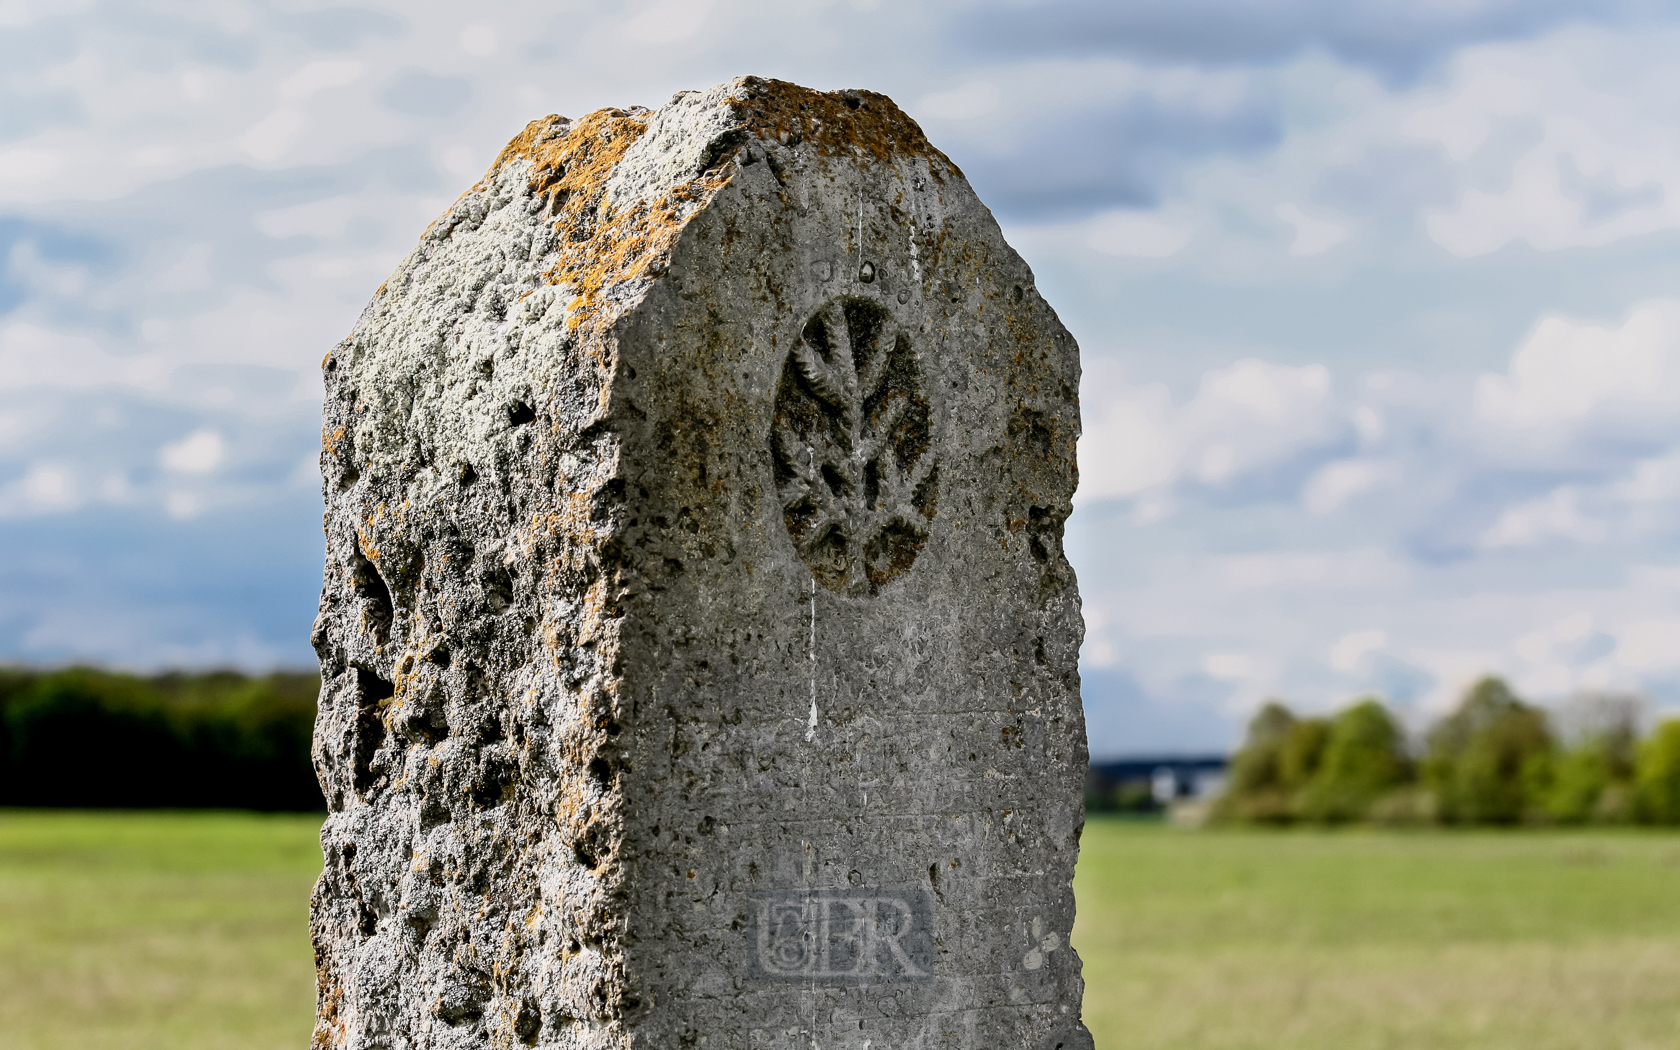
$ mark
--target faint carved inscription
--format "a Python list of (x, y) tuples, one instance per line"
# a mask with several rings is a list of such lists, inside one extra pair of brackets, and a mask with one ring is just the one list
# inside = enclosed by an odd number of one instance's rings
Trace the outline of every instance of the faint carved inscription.
[(888, 309), (871, 298), (843, 296), (829, 300), (808, 320), (784, 367), (775, 410), (772, 452), (786, 526), (803, 561), (825, 587), (842, 594), (873, 594), (910, 568), (927, 539), (929, 523), (937, 509), (937, 460), (931, 449), (930, 408), (913, 345)]
[(858, 891), (797, 891), (755, 898), (756, 914), (751, 943), (757, 971), (767, 978), (832, 983), (916, 981), (933, 978), (937, 962), (931, 927), (931, 898), (915, 891), (862, 890)]

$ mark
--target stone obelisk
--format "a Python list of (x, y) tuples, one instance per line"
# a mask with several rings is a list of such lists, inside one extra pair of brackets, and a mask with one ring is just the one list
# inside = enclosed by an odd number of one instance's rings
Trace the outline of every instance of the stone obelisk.
[(327, 571), (314, 638), (324, 674), (314, 753), (330, 806), (314, 910), (321, 1047), (813, 1048), (1083, 1050), (1080, 963), (1069, 945), (1086, 753), (1078, 686), (1079, 600), (1060, 540), (1076, 480), (1078, 349), (960, 172), (886, 96), (743, 78), (663, 105), (534, 120), (423, 237), (324, 362)]

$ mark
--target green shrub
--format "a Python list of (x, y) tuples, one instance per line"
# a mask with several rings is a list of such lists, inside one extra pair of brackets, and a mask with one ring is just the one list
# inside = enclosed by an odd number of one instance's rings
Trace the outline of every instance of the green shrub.
[(1436, 797), (1433, 792), (1413, 784), (1407, 784), (1391, 790), (1374, 801), (1366, 814), (1366, 819), (1375, 824), (1396, 827), (1413, 827), (1437, 824), (1439, 820), (1439, 809)]
[(1537, 791), (1545, 814), (1553, 820), (1563, 823), (1577, 824), (1603, 818), (1613, 812), (1614, 805), (1600, 811), (1600, 805), (1617, 779), (1617, 764), (1609, 741), (1596, 736), (1557, 756), (1530, 776), (1531, 785)]
[(1331, 721), (1324, 718), (1310, 717), (1297, 720), (1281, 743), (1278, 756), (1278, 774), (1280, 787), (1287, 793), (1294, 795), (1305, 789), (1318, 773), (1331, 737)]
[(1680, 720), (1668, 720), (1659, 725), (1639, 748), (1635, 775), (1636, 793), (1634, 807), (1639, 818), (1648, 822), (1663, 824), (1680, 824)]
[(1438, 723), (1428, 734), (1428, 751), (1422, 766), (1423, 783), (1437, 796), (1443, 821), (1469, 823), (1514, 823), (1541, 809), (1535, 786), (1554, 746), (1544, 713), (1520, 701), (1502, 680), (1490, 677), (1480, 680), (1467, 692), (1458, 709)]
[(1379, 701), (1369, 698), (1340, 713), (1335, 719), (1298, 718), (1277, 700), (1266, 703), (1250, 723), (1243, 746), (1233, 757), (1225, 791), (1213, 806), (1214, 819), (1251, 823), (1285, 823), (1296, 820), (1337, 821), (1363, 819), (1374, 800), (1407, 778), (1409, 767), (1404, 752), (1404, 733)]
[(85, 668), (71, 668), (47, 673), (12, 670), (0, 675), (0, 805), (104, 807), (205, 807), (303, 811), (324, 808), (309, 750), (319, 681), (313, 674), (278, 674), (254, 678), (230, 672), (146, 678)]
[(1320, 764), (1301, 796), (1298, 811), (1304, 819), (1327, 822), (1363, 820), (1377, 799), (1406, 781), (1411, 770), (1404, 749), (1404, 733), (1379, 700), (1368, 697), (1339, 713), (1331, 724)]
[(1278, 786), (1279, 781), (1281, 747), (1296, 723), (1296, 717), (1282, 704), (1274, 700), (1265, 703), (1250, 721), (1243, 746), (1233, 757), (1228, 778), (1231, 791), (1241, 794)]
[(1227, 775), (1225, 790), (1212, 806), (1211, 815), (1213, 820), (1246, 822), (1284, 822), (1292, 817), (1292, 806), (1281, 780), (1281, 757), (1284, 744), (1297, 725), (1297, 719), (1283, 703), (1273, 700), (1264, 704), (1249, 723), (1243, 745), (1233, 756)]

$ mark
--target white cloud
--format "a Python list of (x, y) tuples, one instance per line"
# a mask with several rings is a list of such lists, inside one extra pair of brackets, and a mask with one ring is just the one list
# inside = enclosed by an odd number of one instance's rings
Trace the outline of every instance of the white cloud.
[(307, 236), (324, 239), (342, 236), (347, 226), (357, 215), (359, 202), (352, 196), (340, 195), (280, 209), (258, 212), (252, 218), (257, 228), (267, 236), (279, 239), (297, 236)]
[[(1405, 132), (1441, 144), (1470, 180), (1455, 204), (1431, 210), (1427, 222), (1430, 235), (1447, 250), (1463, 257), (1486, 254), (1518, 240), (1541, 250), (1600, 245), (1680, 224), (1680, 135), (1675, 131), (1680, 84), (1670, 63), (1676, 37), (1672, 29), (1632, 36), (1573, 28), (1534, 42), (1496, 44), (1467, 50), (1455, 64), (1455, 74), (1445, 87), (1423, 93), (1400, 125)], [(1519, 146), (1504, 146), (1498, 155), (1483, 155), (1502, 133), (1522, 123), (1532, 129)]]
[(1680, 449), (1661, 456), (1644, 459), (1634, 463), (1631, 470), (1620, 480), (1611, 486), (1610, 491), (1617, 498), (1630, 504), (1651, 504), (1668, 502), (1680, 497)]
[(34, 19), (29, 5), (21, 0), (0, 0), (0, 27), (9, 28), (21, 28), (31, 23)]
[(61, 153), (50, 149), (26, 146), (0, 149), (0, 190), (9, 196), (15, 193), (38, 189), (47, 180), (59, 173), (64, 168), (64, 158)]
[(1618, 663), (1632, 670), (1642, 672), (1664, 672), (1680, 669), (1680, 619), (1664, 618), (1639, 621), (1625, 624), (1618, 633), (1618, 643), (1613, 655)]
[(1327, 514), (1336, 511), (1351, 499), (1374, 489), (1392, 480), (1396, 472), (1391, 464), (1363, 459), (1349, 459), (1330, 462), (1318, 469), (1307, 481), (1302, 491), (1302, 504), (1313, 514)]
[(144, 354), (120, 357), (106, 353), (97, 341), (84, 336), (69, 335), (26, 322), (19, 322), (0, 328), (0, 390), (37, 387), (88, 388), (124, 383), (147, 391), (157, 389), (163, 384), (169, 364), (157, 355)]
[(1387, 553), (1372, 548), (1347, 551), (1281, 551), (1219, 556), (1208, 559), (1211, 576), (1222, 590), (1245, 590), (1280, 587), (1298, 587), (1339, 589), (1395, 583), (1401, 569)]
[(1576, 612), (1518, 637), (1512, 644), (1512, 649), (1520, 658), (1537, 667), (1552, 670), (1555, 678), (1564, 684), (1557, 687), (1559, 692), (1568, 690), (1571, 678), (1570, 666), (1572, 653), (1598, 634), (1594, 617), (1589, 612)]
[(85, 503), (85, 495), (73, 467), (64, 463), (42, 462), (32, 465), (23, 477), (0, 489), (0, 517), (13, 517), (57, 513), (75, 509)]
[(1189, 244), (1193, 235), (1192, 230), (1150, 214), (1131, 211), (1112, 211), (1092, 219), (1087, 226), (1086, 243), (1093, 249), (1111, 255), (1150, 258), (1166, 258), (1177, 254)]
[(279, 160), (287, 154), (291, 147), (308, 126), (308, 119), (296, 109), (284, 108), (271, 113), (238, 137), (237, 142), (246, 152), (259, 161), (269, 163)]
[(1680, 407), (1680, 299), (1647, 301), (1633, 308), (1622, 326), (1611, 328), (1554, 316), (1544, 319), (1513, 355), (1507, 373), (1482, 375), (1475, 387), (1475, 413), (1483, 421), (1503, 428), (1542, 428), (1578, 423), (1604, 410), (1660, 410), (1666, 413)]
[(494, 26), (481, 23), (468, 26), (461, 33), (460, 44), (463, 51), (472, 57), (483, 58), (495, 54), (498, 44), (498, 36)]
[(1368, 656), (1383, 649), (1388, 643), (1387, 632), (1377, 629), (1350, 632), (1343, 635), (1332, 647), (1329, 653), (1329, 663), (1334, 669), (1344, 672), (1351, 672), (1357, 669)]
[(182, 491), (172, 491), (166, 495), (164, 502), (166, 513), (174, 520), (189, 520), (202, 514), (206, 508), (203, 498), (198, 493)]
[(80, 296), (87, 291), (91, 278), (86, 266), (70, 263), (58, 263), (43, 257), (35, 243), (29, 240), (19, 240), (13, 246), (7, 260), (7, 276), (17, 283), (27, 286), (33, 291), (46, 296), (66, 298)]
[(714, 4), (708, 0), (660, 0), (624, 23), (624, 35), (634, 40), (662, 44), (679, 42), (694, 36), (702, 27)]
[(204, 474), (215, 470), (222, 462), (225, 456), (225, 442), (219, 433), (210, 429), (200, 429), (175, 442), (163, 446), (159, 453), (159, 461), (168, 470), (184, 473)]
[(1362, 405), (1355, 408), (1352, 415), (1353, 422), (1363, 442), (1370, 444), (1380, 440), (1386, 433), (1386, 420), (1382, 413), (1369, 406)]
[(189, 246), (183, 251), (176, 262), (156, 277), (156, 288), (165, 291), (183, 291), (209, 288), (215, 283), (209, 265), (214, 249), (210, 243), (200, 242)]
[(969, 120), (994, 112), (1002, 98), (1002, 93), (995, 84), (989, 81), (980, 80), (971, 82), (950, 90), (923, 95), (910, 112), (929, 117), (950, 120)]
[(1194, 396), (1181, 407), (1175, 406), (1164, 385), (1129, 386), (1117, 372), (1095, 363), (1086, 373), (1093, 391), (1085, 398), (1086, 422), (1080, 446), (1081, 502), (1124, 497), (1186, 478), (1217, 487), (1252, 469), (1271, 464), (1327, 439), (1336, 429), (1328, 370), (1323, 365), (1288, 366), (1247, 359), (1204, 373)]
[(1227, 653), (1212, 653), (1205, 656), (1203, 662), (1203, 670), (1211, 677), (1223, 680), (1235, 681), (1247, 678), (1252, 672), (1253, 664), (1249, 657), (1241, 654)]
[(1276, 207), (1276, 216), (1295, 228), (1295, 235), (1290, 248), (1290, 254), (1296, 256), (1309, 256), (1321, 253), (1344, 241), (1350, 232), (1345, 226), (1309, 216), (1298, 206), (1292, 203), (1284, 203)]
[(350, 85), (359, 79), (365, 71), (364, 63), (350, 60), (328, 60), (312, 62), (281, 82), (278, 88), (278, 95), (284, 101), (294, 103), (302, 101), (324, 90)]
[(1504, 548), (1534, 546), (1552, 540), (1566, 540), (1581, 543), (1595, 543), (1605, 538), (1608, 531), (1604, 522), (1587, 516), (1580, 507), (1580, 493), (1574, 486), (1562, 486), (1541, 498), (1523, 503), (1505, 510), (1494, 524), (1480, 535), (1479, 544), (1483, 549), (1492, 550)]

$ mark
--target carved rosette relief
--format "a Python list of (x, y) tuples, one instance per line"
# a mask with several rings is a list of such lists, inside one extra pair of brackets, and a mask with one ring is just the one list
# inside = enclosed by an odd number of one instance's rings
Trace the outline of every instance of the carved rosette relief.
[(808, 320), (784, 367), (775, 407), (772, 454), (785, 525), (803, 561), (826, 588), (842, 594), (874, 594), (910, 568), (924, 544), (937, 506), (937, 460), (931, 448), (930, 406), (911, 341), (888, 310), (873, 299), (843, 296), (828, 301)]

